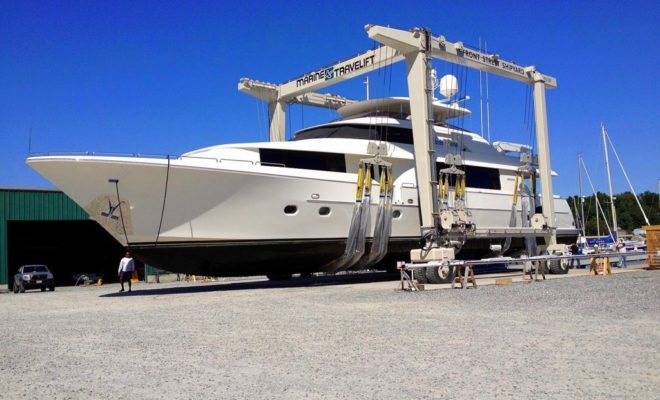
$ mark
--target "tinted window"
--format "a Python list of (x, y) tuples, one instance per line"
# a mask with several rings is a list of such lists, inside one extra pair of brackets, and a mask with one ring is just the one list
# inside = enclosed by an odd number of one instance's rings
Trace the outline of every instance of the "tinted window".
[[(413, 144), (412, 129), (393, 126), (374, 125), (347, 124), (343, 125), (321, 126), (299, 131), (292, 140), (301, 140), (319, 138), (345, 138), (369, 140), (379, 140), (396, 143), (409, 144)], [(463, 130), (460, 128), (443, 122), (436, 125), (459, 130)]]
[(288, 168), (294, 168), (316, 170), (339, 172), (346, 172), (345, 158), (343, 154), (319, 152), (299, 151), (276, 149), (260, 149), (260, 162), (276, 165), (283, 165)]
[(319, 138), (345, 138), (369, 140), (380, 140), (397, 143), (409, 144), (413, 143), (412, 133), (411, 129), (397, 127), (378, 125), (352, 125), (341, 125), (323, 126), (300, 131), (295, 136), (292, 140), (301, 140)]
[[(466, 165), (460, 168), (464, 170), (466, 174), (467, 187), (473, 188), (486, 189), (500, 190), (501, 188), (499, 169)], [(450, 167), (444, 163), (437, 163), (436, 166), (438, 170)]]

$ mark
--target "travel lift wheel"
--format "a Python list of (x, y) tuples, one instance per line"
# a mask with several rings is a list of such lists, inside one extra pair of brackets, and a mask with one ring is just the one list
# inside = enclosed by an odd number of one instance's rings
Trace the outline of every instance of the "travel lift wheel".
[(427, 280), (426, 272), (427, 268), (415, 268), (414, 271), (414, 279), (420, 284), (424, 284), (429, 283), (428, 278)]
[(450, 283), (454, 280), (455, 274), (455, 269), (453, 266), (443, 265), (439, 267), (426, 267), (426, 276), (428, 283), (435, 284), (439, 284)]
[[(552, 260), (547, 262), (548, 269), (551, 274), (568, 274), (570, 262), (568, 259), (562, 259), (558, 260)], [(552, 254), (562, 255), (562, 253), (553, 251)], [(547, 251), (544, 251), (543, 254), (551, 254)]]

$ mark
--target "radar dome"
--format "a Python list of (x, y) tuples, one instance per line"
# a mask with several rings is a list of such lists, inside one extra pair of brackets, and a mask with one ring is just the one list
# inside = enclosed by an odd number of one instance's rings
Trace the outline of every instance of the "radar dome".
[(458, 82), (456, 77), (449, 74), (442, 77), (440, 81), (440, 92), (444, 97), (449, 98), (453, 97), (458, 91)]

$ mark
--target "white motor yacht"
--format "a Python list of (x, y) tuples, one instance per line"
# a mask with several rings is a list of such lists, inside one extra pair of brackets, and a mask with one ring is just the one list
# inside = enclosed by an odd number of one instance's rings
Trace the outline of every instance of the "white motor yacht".
[[(70, 154), (44, 154), (29, 156), (27, 163), (71, 198), (105, 229), (144, 262), (169, 271), (210, 276), (241, 276), (267, 274), (272, 277), (320, 271), (343, 254), (354, 206), (357, 171), (360, 160), (370, 157), (368, 144), (376, 142), (385, 150), (382, 159), (392, 164), (394, 181), (388, 254), (376, 265), (360, 264), (360, 268), (394, 268), (395, 262), (409, 259), (409, 251), (420, 244), (420, 219), (414, 164), (409, 102), (405, 97), (362, 101), (339, 108), (339, 120), (298, 131), (290, 141), (216, 145), (173, 157), (148, 157), (136, 155)], [(522, 164), (519, 153), (531, 150), (525, 146), (496, 142), (491, 144), (479, 135), (452, 125), (450, 120), (467, 115), (470, 111), (455, 104), (435, 102), (434, 107), (437, 164), (442, 166), (448, 153), (461, 154), (467, 185), (466, 206), (475, 225), (480, 229), (509, 227), (516, 173)], [(554, 196), (558, 243), (574, 243), (578, 234), (567, 201)], [(458, 258), (475, 258), (492, 254), (493, 246), (504, 242), (504, 237), (468, 238), (457, 254)], [(525, 246), (521, 237), (507, 245), (507, 254), (521, 252)], [(368, 247), (373, 229), (371, 225), (366, 234)], [(371, 211), (375, 216), (378, 198), (372, 202)]]

